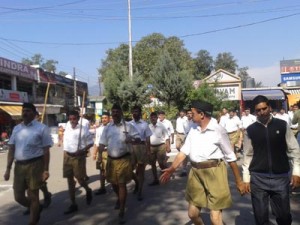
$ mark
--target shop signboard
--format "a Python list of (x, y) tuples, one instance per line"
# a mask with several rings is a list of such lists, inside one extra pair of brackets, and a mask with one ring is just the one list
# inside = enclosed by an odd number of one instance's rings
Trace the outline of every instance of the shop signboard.
[(26, 92), (12, 91), (13, 90), (0, 89), (0, 101), (11, 102), (28, 102), (28, 96)]

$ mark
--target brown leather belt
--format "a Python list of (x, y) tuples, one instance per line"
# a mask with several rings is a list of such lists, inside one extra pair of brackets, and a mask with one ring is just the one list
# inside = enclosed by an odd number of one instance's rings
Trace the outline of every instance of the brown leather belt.
[(142, 142), (133, 142), (132, 145), (145, 145), (146, 142), (144, 141), (140, 141)]
[(73, 157), (77, 157), (86, 156), (86, 152), (84, 151), (78, 151), (74, 153), (72, 153), (65, 151), (68, 156)]
[(206, 161), (200, 162), (192, 162), (191, 160), (191, 166), (197, 169), (205, 169), (219, 166), (222, 161), (222, 159), (211, 159)]
[(162, 144), (152, 145), (149, 146), (153, 147), (158, 147), (165, 144), (166, 143), (160, 143)]
[(124, 158), (131, 155), (129, 152), (121, 156), (117, 157), (113, 157), (108, 155), (109, 158), (113, 160), (116, 160)]
[(37, 157), (25, 160), (17, 160), (15, 163), (19, 165), (26, 165), (34, 162), (39, 160), (43, 158), (43, 156), (38, 156), (40, 157)]
[(181, 133), (177, 132), (177, 134), (181, 135), (185, 135), (185, 133)]

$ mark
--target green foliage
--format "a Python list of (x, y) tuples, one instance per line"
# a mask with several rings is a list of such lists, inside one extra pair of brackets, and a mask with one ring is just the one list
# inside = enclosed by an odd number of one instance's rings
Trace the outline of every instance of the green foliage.
[(178, 108), (182, 108), (187, 96), (188, 91), (192, 88), (192, 81), (191, 76), (188, 75), (188, 72), (184, 71), (179, 71), (179, 70), (167, 51), (164, 51), (154, 69), (151, 74), (151, 82), (153, 85), (152, 91), (155, 97), (156, 97), (167, 104), (168, 108), (170, 107), (173, 102)]
[(192, 60), (194, 60), (194, 66), (195, 70), (194, 73), (194, 77), (197, 81), (198, 80), (202, 79), (211, 74), (211, 73), (213, 69), (213, 64), (214, 62), (212, 57), (208, 51), (206, 50), (200, 50), (197, 54), (196, 58)]
[(58, 64), (58, 61), (50, 59), (45, 61), (41, 54), (34, 54), (30, 59), (28, 58), (24, 58), (22, 59), (22, 63), (28, 65), (38, 65), (43, 69), (49, 72), (55, 73), (56, 69), (56, 65)]
[(237, 62), (234, 58), (230, 52), (223, 52), (225, 53), (220, 53), (218, 54), (214, 63), (215, 69), (216, 71), (220, 69), (222, 69), (234, 74), (235, 74), (236, 70), (238, 67)]
[(137, 74), (135, 74), (134, 77), (133, 81), (125, 80), (127, 81), (122, 82), (120, 86), (117, 91), (117, 94), (120, 100), (120, 103), (124, 111), (128, 110), (130, 111), (133, 106), (142, 106), (150, 103), (149, 92), (148, 94), (147, 86), (143, 81), (143, 79)]

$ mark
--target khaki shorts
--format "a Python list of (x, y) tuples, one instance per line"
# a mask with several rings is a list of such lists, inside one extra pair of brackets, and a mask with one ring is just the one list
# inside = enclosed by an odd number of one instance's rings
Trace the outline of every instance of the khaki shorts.
[(119, 159), (111, 159), (109, 156), (107, 160), (106, 175), (107, 182), (114, 184), (125, 184), (131, 181), (132, 179), (132, 170), (131, 155), (128, 155), (124, 157)]
[(176, 134), (176, 148), (178, 149), (179, 147), (179, 149), (183, 146), (186, 136), (187, 135), (181, 134)]
[(64, 155), (63, 170), (63, 177), (66, 178), (74, 177), (78, 180), (84, 179), (86, 176), (86, 155), (75, 157), (70, 156), (65, 153)]
[(237, 132), (230, 133), (228, 134), (230, 141), (231, 145), (233, 146), (239, 143), (240, 136), (240, 132), (236, 131)]
[(219, 210), (223, 209), (228, 208), (232, 205), (231, 193), (230, 192), (227, 175), (227, 168), (224, 162), (221, 162), (219, 166), (205, 169), (197, 169), (193, 167), (191, 169), (188, 178), (185, 197), (188, 202), (193, 205), (200, 208), (207, 208), (213, 210)]
[[(106, 170), (107, 162), (107, 160), (108, 156), (107, 151), (103, 151), (102, 154), (102, 161), (100, 164), (97, 160), (96, 162), (96, 169), (104, 171)], [(98, 153), (97, 155), (97, 159), (98, 159)]]
[(164, 164), (165, 161), (167, 156), (166, 155), (166, 145), (164, 144), (161, 145), (156, 147), (152, 146), (150, 148), (151, 155), (150, 158), (150, 164), (152, 164), (156, 163), (156, 159), (157, 160), (159, 164)]
[(43, 184), (42, 177), (44, 170), (44, 162), (42, 156), (41, 158), (31, 163), (25, 164), (19, 164), (16, 162), (14, 170), (14, 177), (13, 188), (18, 191), (25, 191), (26, 189), (33, 190), (38, 190), (42, 185)]
[(133, 165), (140, 164), (147, 164), (149, 160), (148, 157), (145, 144), (140, 144), (138, 145), (132, 145), (132, 163)]

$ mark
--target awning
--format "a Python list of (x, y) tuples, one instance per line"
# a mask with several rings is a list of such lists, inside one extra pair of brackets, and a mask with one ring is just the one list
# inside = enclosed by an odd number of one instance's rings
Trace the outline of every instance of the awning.
[(285, 100), (286, 98), (284, 92), (281, 90), (275, 89), (271, 89), (269, 90), (242, 90), (242, 97), (244, 101), (247, 101), (252, 100), (258, 95), (262, 95), (266, 96), (269, 100)]
[(4, 111), (10, 115), (10, 116), (15, 117), (20, 117), (22, 114), (22, 107), (21, 105), (15, 106), (17, 105), (0, 105), (0, 109)]
[(294, 95), (296, 95), (300, 94), (300, 89), (286, 89), (286, 92), (287, 90), (290, 94)]

